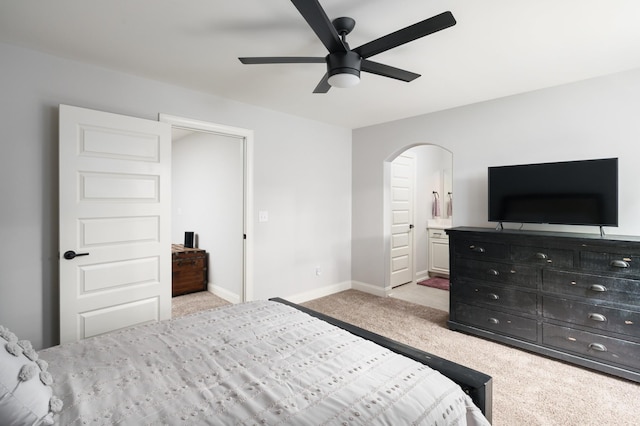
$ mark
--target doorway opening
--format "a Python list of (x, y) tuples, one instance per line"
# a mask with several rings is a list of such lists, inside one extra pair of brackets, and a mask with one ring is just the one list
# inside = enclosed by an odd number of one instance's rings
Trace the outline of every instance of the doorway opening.
[[(451, 152), (440, 146), (422, 143), (402, 148), (388, 157), (383, 164), (384, 205), (383, 215), (386, 267), (385, 280), (385, 292), (387, 296), (399, 298), (439, 309), (448, 308), (448, 292), (438, 296), (440, 300), (434, 300), (433, 295), (427, 293), (432, 289), (416, 284), (430, 277), (433, 273), (432, 259), (440, 260), (438, 256), (433, 257), (431, 252), (434, 246), (441, 250), (442, 241), (436, 246), (431, 244), (430, 236), (437, 228), (441, 232), (451, 226), (453, 211), (452, 199), (453, 195), (452, 182), (453, 157)], [(406, 158), (413, 158), (413, 167), (405, 166)], [(402, 182), (410, 179), (413, 182)]]
[(253, 131), (221, 125), (213, 123), (160, 114), (160, 120), (172, 125), (172, 243), (182, 244), (188, 231), (194, 233), (193, 247), (206, 251), (208, 262), (206, 273), (208, 291), (232, 303), (252, 300), (253, 289), (252, 270), (252, 221), (251, 216)]

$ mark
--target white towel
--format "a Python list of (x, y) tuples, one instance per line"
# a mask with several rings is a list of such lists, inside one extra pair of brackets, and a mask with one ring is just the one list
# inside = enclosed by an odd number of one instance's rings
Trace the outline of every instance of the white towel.
[(434, 191), (433, 193), (434, 199), (433, 198), (432, 212), (432, 216), (435, 218), (440, 216), (440, 211), (439, 198), (438, 193)]

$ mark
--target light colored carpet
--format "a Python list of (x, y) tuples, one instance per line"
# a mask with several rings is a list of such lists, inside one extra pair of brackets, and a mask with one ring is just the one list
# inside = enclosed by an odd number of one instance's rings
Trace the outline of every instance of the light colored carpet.
[(304, 303), (305, 306), (409, 345), (483, 372), (493, 377), (494, 402), (493, 407), (493, 424), (498, 426), (527, 425), (578, 425), (582, 426), (599, 425), (640, 425), (640, 385), (493, 342), (450, 330), (446, 326), (448, 313), (393, 298), (383, 298), (352, 290), (343, 292)]
[(174, 297), (172, 299), (172, 317), (175, 318), (196, 312), (230, 304), (231, 303), (207, 291), (203, 291)]

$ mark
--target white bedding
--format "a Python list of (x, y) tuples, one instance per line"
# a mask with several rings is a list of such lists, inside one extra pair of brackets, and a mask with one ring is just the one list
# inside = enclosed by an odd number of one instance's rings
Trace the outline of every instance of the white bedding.
[(333, 425), (488, 425), (478, 409), (458, 386), (436, 371), (288, 306), (276, 302), (260, 301), (223, 307), (168, 321), (142, 326), (40, 351), (40, 357), (49, 362), (49, 370), (54, 377), (54, 394), (63, 400), (65, 406), (56, 419), (60, 425), (108, 424), (145, 425), (213, 424), (218, 425), (252, 424)]

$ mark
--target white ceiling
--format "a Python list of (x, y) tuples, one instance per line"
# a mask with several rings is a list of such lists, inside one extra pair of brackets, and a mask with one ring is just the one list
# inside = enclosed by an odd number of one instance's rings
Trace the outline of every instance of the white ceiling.
[(241, 65), (238, 56), (324, 56), (328, 53), (289, 0), (1, 0), (0, 5), (0, 41), (52, 54), (186, 87), (251, 104), (346, 127), (355, 128), (422, 114), (640, 67), (640, 0), (451, 0), (319, 0), (329, 17), (350, 16), (358, 23), (348, 38), (349, 44), (354, 47), (447, 10), (455, 16), (458, 25), (370, 58), (375, 61), (421, 74), (417, 80), (407, 83), (365, 73), (359, 86), (349, 89), (332, 89), (326, 94), (312, 94), (313, 90), (326, 71), (323, 64)]

